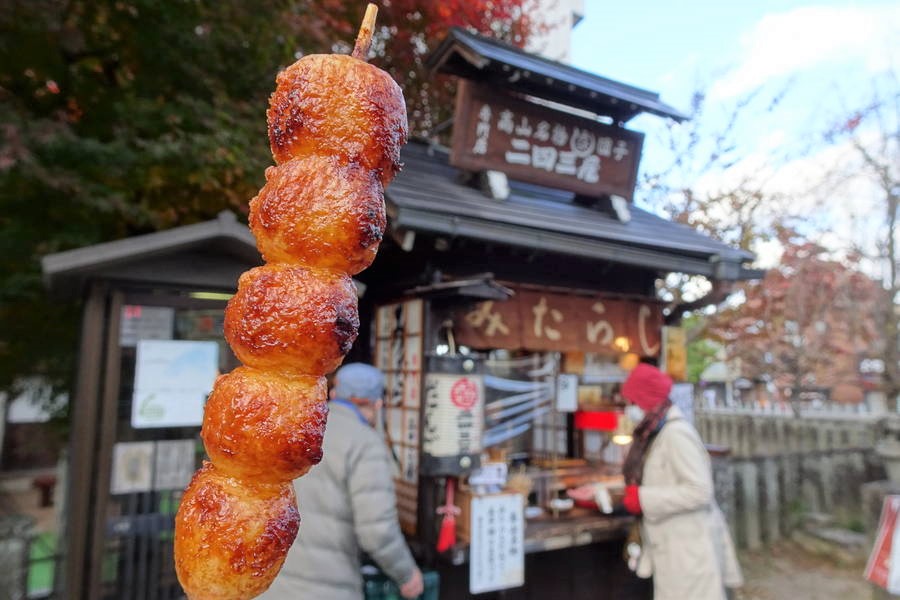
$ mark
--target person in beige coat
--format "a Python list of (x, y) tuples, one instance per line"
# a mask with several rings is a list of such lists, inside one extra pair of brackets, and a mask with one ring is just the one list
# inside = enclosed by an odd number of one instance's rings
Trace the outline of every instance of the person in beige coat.
[(653, 578), (654, 600), (724, 600), (727, 596), (726, 589), (742, 586), (743, 579), (727, 527), (715, 499), (710, 458), (697, 432), (669, 398), (673, 380), (649, 364), (638, 364), (622, 387), (622, 396), (644, 413), (634, 433), (632, 447), (626, 459), (624, 471), (626, 481), (625, 508), (640, 517), (640, 543), (631, 548), (637, 576)]

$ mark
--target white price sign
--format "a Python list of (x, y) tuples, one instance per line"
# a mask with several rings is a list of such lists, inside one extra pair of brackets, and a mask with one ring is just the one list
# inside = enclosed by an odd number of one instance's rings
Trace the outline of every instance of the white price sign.
[(494, 495), (473, 497), (471, 503), (470, 582), (469, 586), (471, 594), (475, 594), (511, 588), (524, 585), (524, 532), (523, 497), (519, 494), (500, 494)]

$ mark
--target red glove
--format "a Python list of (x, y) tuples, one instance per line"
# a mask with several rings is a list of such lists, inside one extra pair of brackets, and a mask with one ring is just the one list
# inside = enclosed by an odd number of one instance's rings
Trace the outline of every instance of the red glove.
[(623, 501), (624, 506), (627, 511), (635, 515), (640, 515), (642, 512), (639, 495), (639, 486), (635, 485), (628, 485), (625, 489), (625, 493)]

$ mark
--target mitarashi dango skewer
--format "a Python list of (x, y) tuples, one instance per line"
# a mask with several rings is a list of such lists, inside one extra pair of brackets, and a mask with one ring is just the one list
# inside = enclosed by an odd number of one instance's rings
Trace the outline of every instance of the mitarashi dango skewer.
[(266, 170), (266, 184), (250, 204), (250, 226), (266, 264), (243, 274), (225, 315), (225, 337), (243, 366), (218, 378), (207, 403), (201, 435), (210, 459), (195, 475), (182, 498), (175, 524), (175, 564), (180, 583), (191, 600), (243, 600), (262, 594), (277, 574), (298, 530), (300, 518), (292, 482), (320, 461), (327, 412), (325, 375), (337, 367), (355, 340), (359, 324), (356, 293), (350, 277), (371, 265), (386, 225), (382, 190), (400, 169), (399, 152), (407, 137), (406, 108), (400, 88), (386, 73), (366, 62), (377, 9), (370, 3), (352, 55), (308, 55), (281, 72), (267, 112), (271, 148), (276, 165)]

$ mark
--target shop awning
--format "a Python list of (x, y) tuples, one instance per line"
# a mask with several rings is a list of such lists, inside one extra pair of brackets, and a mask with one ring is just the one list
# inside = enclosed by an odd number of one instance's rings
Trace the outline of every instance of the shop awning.
[(659, 271), (703, 275), (713, 279), (730, 280), (752, 279), (761, 276), (761, 272), (744, 266), (755, 258), (752, 253), (736, 249), (708, 237), (686, 226), (674, 223), (630, 205), (631, 219), (625, 222), (606, 212), (573, 202), (573, 193), (510, 181), (511, 194), (504, 200), (495, 200), (473, 187), (460, 183), (460, 172), (449, 165), (446, 149), (412, 141), (403, 151), (404, 168), (386, 191), (391, 227), (397, 232), (408, 230), (452, 237), (461, 237), (540, 250), (563, 255), (572, 255), (653, 269)]
[(688, 116), (661, 101), (656, 93), (602, 77), (574, 67), (529, 53), (508, 44), (458, 28), (453, 28), (442, 42), (427, 58), (427, 67), (476, 81), (487, 82), (496, 87), (523, 94), (535, 96), (611, 117), (618, 122), (625, 122), (643, 112), (680, 121), (686, 120)]

